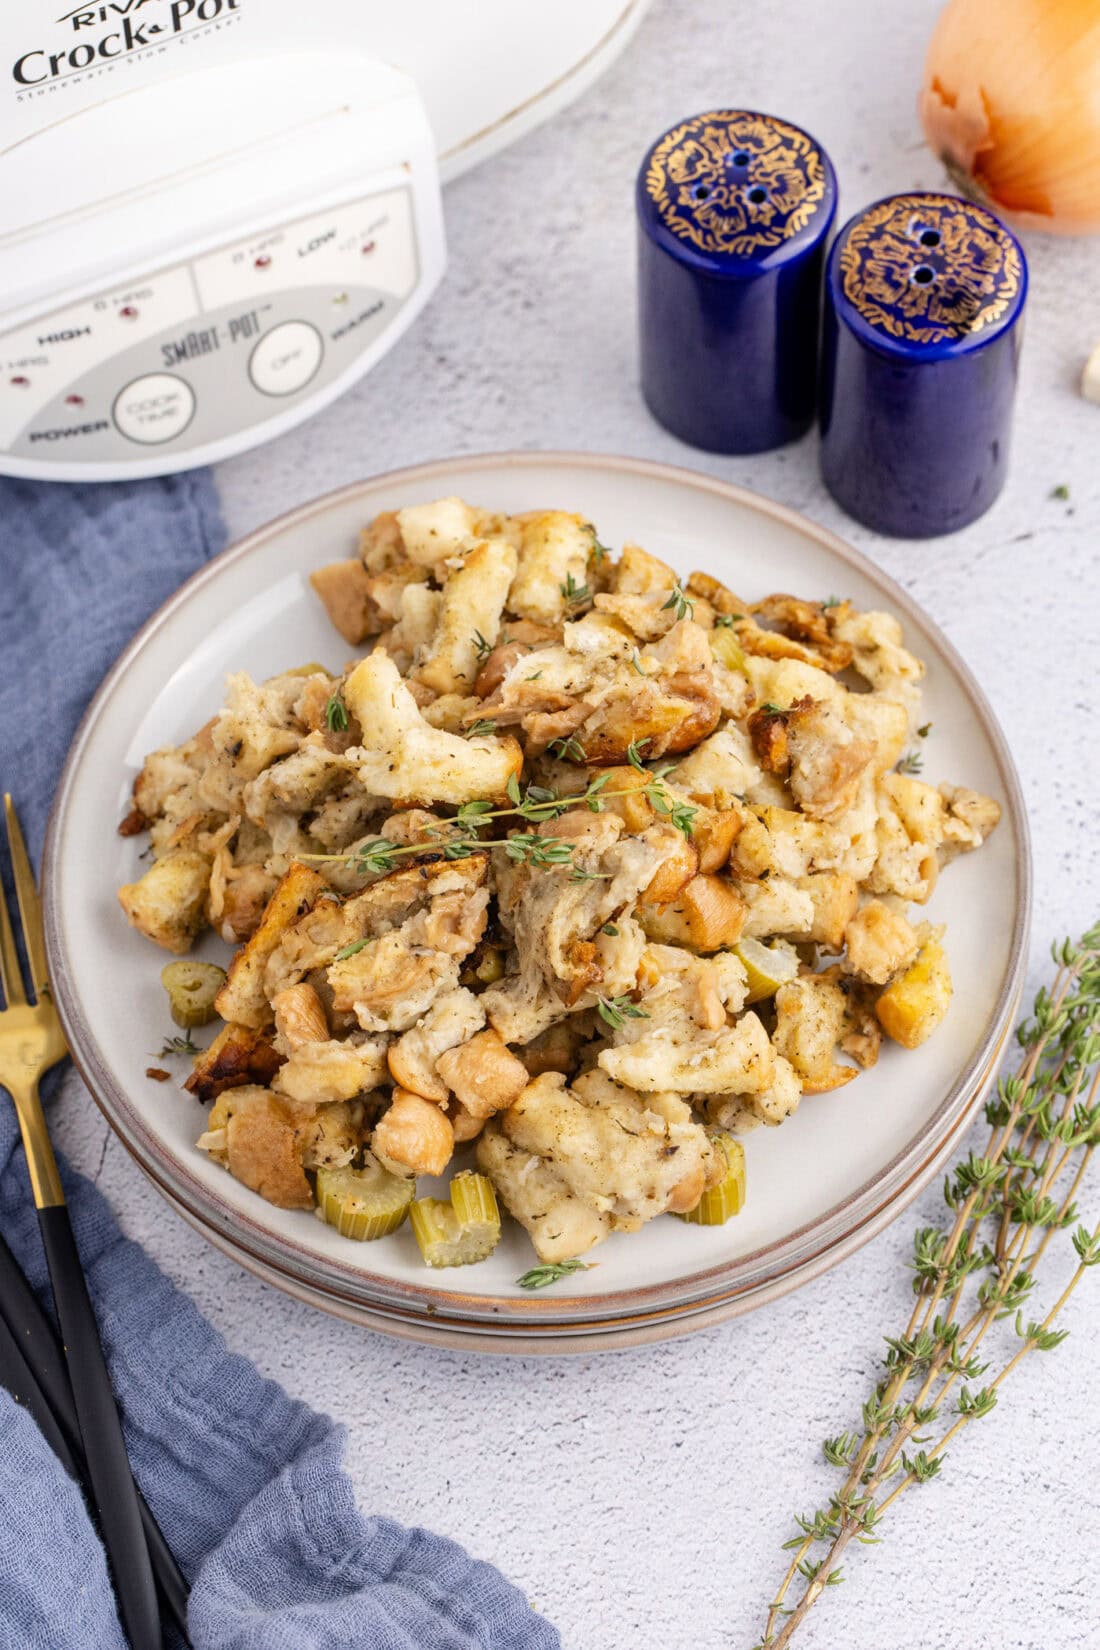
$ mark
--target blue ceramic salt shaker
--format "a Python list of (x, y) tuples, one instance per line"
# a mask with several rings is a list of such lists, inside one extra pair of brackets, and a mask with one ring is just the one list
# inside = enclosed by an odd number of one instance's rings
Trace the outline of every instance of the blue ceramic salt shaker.
[(979, 517), (998, 496), (1006, 476), (1027, 274), (1025, 257), (1015, 237), (987, 209), (946, 193), (912, 193), (878, 201), (852, 218), (836, 237), (827, 264), (822, 356), (821, 467), (828, 490), (847, 513), (882, 534), (916, 539), (954, 532)]
[(700, 114), (671, 128), (654, 143), (642, 163), (637, 182), (639, 319), (642, 391), (651, 412), (669, 431), (694, 446), (721, 453), (748, 453), (773, 448), (804, 434), (816, 411), (821, 288), (826, 241), (835, 213), (837, 193), (833, 168), (823, 149), (804, 130), (772, 116), (738, 109)]

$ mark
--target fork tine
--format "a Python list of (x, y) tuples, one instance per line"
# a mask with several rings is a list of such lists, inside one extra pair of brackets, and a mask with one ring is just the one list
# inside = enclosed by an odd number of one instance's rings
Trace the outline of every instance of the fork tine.
[(0, 888), (0, 984), (2, 984), (7, 1007), (25, 1004), (27, 1000), (20, 969), (19, 960), (5, 897)]
[(4, 793), (5, 820), (16, 891), (31, 979), (31, 984), (37, 998), (41, 998), (43, 991), (48, 985), (48, 973), (40, 902), (20, 825), (10, 794)]

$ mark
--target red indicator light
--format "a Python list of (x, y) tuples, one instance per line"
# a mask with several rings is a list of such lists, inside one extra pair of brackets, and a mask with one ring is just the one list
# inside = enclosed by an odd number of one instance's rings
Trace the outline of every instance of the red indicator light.
[(363, 245), (362, 250), (362, 255), (369, 255), (375, 250), (376, 242), (372, 239)]
[(265, 269), (270, 267), (272, 260), (270, 256), (266, 254), (261, 254), (254, 259), (254, 267), (258, 269)]
[(124, 305), (119, 310), (120, 317), (129, 320), (137, 319), (139, 313), (138, 309), (132, 305)]
[(84, 397), (76, 393), (65, 396), (65, 402), (67, 405), (80, 406), (84, 405)]
[(10, 378), (10, 385), (18, 387), (28, 387), (31, 381), (26, 376), (18, 375)]

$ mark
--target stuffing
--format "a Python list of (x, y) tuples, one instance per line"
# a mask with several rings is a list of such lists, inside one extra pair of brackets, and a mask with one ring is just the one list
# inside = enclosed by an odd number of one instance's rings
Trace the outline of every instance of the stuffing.
[(461, 567), (450, 575), (444, 585), (436, 629), (424, 657), (413, 672), (416, 679), (440, 695), (471, 689), (478, 675), (480, 648), (494, 645), (500, 632), (502, 611), (517, 567), (516, 550), (505, 540), (477, 542), (465, 555)]
[(676, 895), (672, 903), (657, 906), (641, 905), (638, 910), (638, 919), (649, 939), (665, 944), (682, 945), (695, 952), (712, 952), (733, 946), (741, 936), (745, 920), (745, 903), (736, 886), (724, 877), (700, 874), (694, 877)]
[(477, 530), (477, 513), (461, 499), (451, 497), (423, 505), (406, 507), (396, 512), (396, 523), (405, 555), (414, 564), (437, 571), (443, 562), (460, 552), (466, 542)]
[(695, 799), (711, 801), (717, 808), (729, 808), (747, 794), (760, 781), (761, 773), (748, 738), (738, 728), (728, 725), (698, 743), (691, 752), (677, 763), (673, 776), (678, 787)]
[(848, 923), (844, 938), (847, 953), (844, 970), (874, 985), (883, 985), (908, 966), (915, 956), (919, 947), (918, 935), (902, 914), (880, 900), (874, 898), (855, 914)]
[(344, 640), (353, 646), (358, 645), (380, 628), (378, 608), (372, 598), (370, 575), (359, 558), (328, 564), (310, 574), (310, 583), (322, 602), (331, 621)]
[(502, 1131), (514, 1146), (550, 1163), (575, 1198), (609, 1217), (612, 1229), (633, 1230), (669, 1208), (690, 1208), (700, 1197), (712, 1148), (703, 1128), (692, 1120), (690, 1108), (674, 1094), (639, 1094), (595, 1071), (579, 1077), (570, 1088), (561, 1074), (547, 1073), (533, 1081), (500, 1119)]
[(855, 878), (845, 872), (817, 872), (800, 879), (798, 887), (809, 895), (813, 908), (813, 921), (806, 937), (827, 951), (838, 952), (843, 948), (847, 929), (859, 906), (859, 888)]
[(743, 933), (747, 938), (762, 939), (775, 935), (789, 938), (808, 939), (813, 929), (816, 917), (813, 898), (806, 888), (780, 876), (772, 876), (761, 882), (741, 881), (739, 889), (746, 908)]
[(224, 1019), (256, 1028), (269, 1023), (274, 1018), (270, 1000), (264, 989), (267, 963), (285, 934), (316, 902), (327, 887), (322, 875), (296, 861), (280, 881), (267, 906), (260, 924), (245, 946), (234, 957), (229, 967), (227, 979), (216, 1000), (217, 1011)]
[(208, 1047), (195, 1059), (192, 1071), (183, 1086), (201, 1102), (208, 1104), (228, 1089), (245, 1086), (268, 1087), (284, 1058), (275, 1049), (269, 1036), (251, 1027), (230, 1023), (225, 1025)]
[(993, 799), (962, 787), (943, 785), (938, 790), (947, 811), (943, 820), (939, 855), (941, 865), (946, 863), (957, 854), (979, 848), (1000, 821), (1001, 806)]
[(909, 1049), (916, 1048), (927, 1039), (941, 1022), (949, 1007), (953, 989), (947, 958), (939, 939), (932, 937), (923, 945), (914, 962), (878, 997), (876, 1015), (882, 1027), (894, 1041)]
[(528, 1073), (523, 1063), (509, 1051), (497, 1032), (490, 1028), (476, 1034), (460, 1046), (454, 1045), (440, 1056), (436, 1066), (439, 1075), (469, 1115), (483, 1119), (513, 1104), (527, 1085)]
[(750, 1093), (705, 1095), (696, 1097), (696, 1104), (707, 1121), (716, 1127), (736, 1133), (744, 1133), (761, 1124), (774, 1127), (782, 1123), (797, 1110), (802, 1094), (802, 1082), (792, 1065), (782, 1054), (776, 1054), (771, 1082), (762, 1090)]
[(358, 556), (317, 568), (310, 581), (336, 632), (356, 654), (339, 673), (306, 663), (260, 682), (242, 671), (228, 677), (223, 705), (189, 738), (145, 758), (119, 831), (128, 840), (147, 833), (153, 864), (118, 892), (128, 921), (160, 946), (182, 953), (209, 927), (236, 950), (215, 1004), (223, 1021), (184, 1086), (212, 1109), (197, 1143), (245, 1185), (285, 1209), (312, 1210), (317, 1170), (414, 1178), (474, 1159), (545, 1261), (568, 1259), (664, 1213), (688, 1214), (727, 1168), (707, 1131), (781, 1125), (808, 1095), (844, 1086), (892, 1043), (915, 1049), (947, 1013), (952, 987), (940, 931), (907, 918), (956, 855), (979, 848), (1000, 819), (999, 803), (963, 786), (924, 783), (905, 758), (919, 726), (922, 668), (893, 616), (780, 592), (749, 600), (702, 571), (683, 582), (674, 567), (633, 542), (613, 554), (586, 516), (553, 509), (500, 515), (451, 496), (379, 513), (361, 533)]
[(575, 1198), (561, 1175), (547, 1159), (513, 1145), (496, 1120), (486, 1127), (477, 1141), (477, 1166), (489, 1176), (507, 1210), (528, 1231), (540, 1261), (551, 1263), (581, 1256), (611, 1233), (610, 1215)]
[(290, 1054), (271, 1080), (271, 1088), (289, 1099), (305, 1103), (328, 1103), (353, 1099), (385, 1081), (388, 1076), (385, 1039), (348, 1037), (304, 1044)]
[(744, 967), (731, 952), (708, 959), (695, 958), (677, 947), (651, 945), (646, 956), (654, 977), (644, 993), (644, 1015), (626, 1018), (612, 1032), (610, 1043), (598, 1055), (598, 1066), (615, 1079), (641, 1091), (669, 1090), (682, 1094), (762, 1092), (774, 1078), (774, 1052), (759, 1017), (750, 1011), (731, 1021), (743, 1006), (747, 988)]
[(388, 1050), (389, 1072), (395, 1084), (440, 1104), (446, 1103), (454, 1086), (438, 1062), (450, 1052), (474, 1048), (485, 1021), (485, 1013), (474, 993), (462, 987), (450, 993), (437, 997), (421, 1020), (393, 1043)]
[[(523, 866), (498, 881), (498, 903), (502, 922), (512, 931), (517, 965), (482, 994), (488, 1020), (506, 1042), (528, 1042), (571, 1010), (591, 1006), (594, 995), (616, 995), (632, 989), (641, 949), (638, 926), (625, 918), (664, 861), (679, 853), (679, 833), (670, 825), (652, 825), (640, 837), (622, 836), (622, 822), (612, 814), (584, 812), (574, 823), (572, 866), (539, 869)], [(556, 821), (556, 832), (570, 829), (570, 814)], [(609, 923), (618, 931), (610, 935), (603, 931)]]
[(773, 1038), (775, 1050), (788, 1060), (801, 1080), (803, 1094), (814, 1094), (841, 1087), (857, 1075), (854, 1067), (838, 1065), (834, 1053), (845, 1029), (846, 997), (839, 983), (826, 975), (807, 974), (782, 986), (776, 994), (776, 1027)]
[(122, 886), (118, 891), (118, 900), (130, 924), (155, 943), (175, 953), (185, 953), (206, 925), (206, 905), (211, 869), (211, 858), (194, 850), (178, 849), (156, 860), (138, 881)]
[(564, 626), (561, 642), (518, 655), (481, 711), (500, 726), (518, 725), (526, 737), (535, 739), (533, 755), (547, 747), (549, 731), (543, 719), (569, 713), (566, 725), (588, 763), (610, 765), (624, 762), (631, 746), (645, 746), (647, 760), (688, 749), (713, 730), (722, 712), (714, 690), (711, 656), (704, 631), (688, 619), (677, 623), (656, 642), (644, 645), (608, 615), (594, 612)]
[(371, 1137), (371, 1148), (378, 1160), (392, 1172), (437, 1175), (441, 1174), (451, 1159), (454, 1149), (454, 1131), (451, 1122), (439, 1106), (409, 1091), (396, 1087), (391, 1104), (376, 1124)]
[(306, 1043), (318, 1043), (328, 1040), (330, 1032), (325, 1006), (312, 985), (302, 981), (275, 994), (271, 1001), (276, 1031), (274, 1042), (278, 1051), (285, 1055), (292, 1054)]
[(483, 736), (465, 739), (431, 728), (424, 720), (396, 665), (384, 652), (376, 651), (357, 666), (344, 684), (344, 699), (364, 729), (370, 729), (370, 742), (347, 753), (364, 787), (374, 795), (456, 805), (480, 799), (503, 799), (509, 782), (522, 770), (522, 753), (514, 738)]
[(582, 598), (569, 595), (587, 589), (587, 567), (594, 543), (592, 532), (581, 517), (558, 511), (545, 511), (521, 517), (522, 537), (517, 569), (508, 598), (509, 609), (521, 618), (545, 625), (553, 625), (570, 616)]
[(874, 758), (876, 748), (869, 740), (856, 738), (840, 710), (829, 704), (803, 698), (792, 704), (785, 716), (787, 746), (789, 751), (789, 786), (803, 812), (816, 820), (830, 820), (845, 812), (855, 800), (862, 776)]
[(303, 1165), (305, 1137), (314, 1121), (315, 1107), (300, 1108), (284, 1101), (266, 1089), (253, 1085), (231, 1089), (218, 1103), (214, 1129), (206, 1131), (216, 1149), (220, 1134), (224, 1129), (224, 1163), (233, 1177), (279, 1208), (308, 1209), (314, 1205), (314, 1194)]
[(842, 826), (812, 819), (796, 810), (772, 806), (761, 806), (745, 811), (731, 854), (731, 865), (736, 875), (754, 880), (775, 874), (795, 880), (820, 872), (846, 869), (852, 839)]
[(924, 665), (904, 648), (902, 627), (894, 615), (882, 612), (857, 612), (849, 608), (833, 623), (833, 633), (837, 641), (848, 644), (852, 650), (852, 666), (870, 685), (875, 692), (902, 704), (911, 712), (919, 703), (918, 686), (924, 675)]

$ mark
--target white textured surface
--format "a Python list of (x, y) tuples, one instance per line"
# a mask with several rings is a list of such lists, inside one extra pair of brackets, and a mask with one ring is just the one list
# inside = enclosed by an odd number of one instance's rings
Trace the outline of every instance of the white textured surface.
[[(1004, 497), (982, 521), (957, 538), (916, 545), (880, 541), (845, 522), (820, 488), (813, 438), (783, 452), (737, 461), (694, 455), (652, 424), (637, 395), (633, 332), (632, 177), (647, 142), (680, 115), (731, 102), (773, 110), (803, 124), (828, 147), (842, 183), (842, 217), (877, 195), (941, 181), (919, 138), (913, 102), (936, 0), (870, 7), (859, 0), (657, 0), (631, 49), (584, 102), (447, 192), (452, 272), (419, 326), (358, 389), (301, 431), (223, 467), (220, 480), (233, 536), (310, 496), (374, 471), (449, 453), (518, 446), (620, 451), (690, 463), (777, 497), (846, 534), (913, 590), (970, 660), (990, 695), (1019, 763), (1033, 827), (1037, 877), (1031, 985), (1041, 977), (1048, 940), (1100, 915), (1099, 784), (1090, 714), (1100, 667), (1100, 566), (1095, 549), (1100, 487), (1100, 412), (1075, 396), (1080, 360), (1100, 330), (1095, 244), (1030, 241), (1032, 286), (1013, 469)], [(127, 1225), (243, 1351), (294, 1392), (349, 1424), (348, 1460), (363, 1507), (444, 1530), (501, 1565), (561, 1627), (568, 1650), (669, 1650), (689, 1645), (748, 1647), (758, 1637), (794, 1511), (808, 1511), (830, 1487), (817, 1443), (855, 1421), (881, 1335), (898, 1331), (908, 1296), (904, 1264), (914, 1223), (937, 1215), (936, 1193), (840, 1269), (768, 1310), (689, 1340), (582, 1361), (490, 1359), (400, 1345), (315, 1314), (252, 1280), (171, 1215), (71, 1084), (59, 1118), (59, 1141), (111, 1196)], [(1071, 1340), (1048, 1360), (1033, 1359), (1006, 1392), (1000, 1411), (954, 1449), (940, 1481), (902, 1502), (882, 1547), (860, 1551), (798, 1641), (810, 1649), (1002, 1650), (1098, 1642), (1090, 1553), (1100, 1535), (1094, 1420), (1100, 1296), (1094, 1283), (1070, 1307)], [(1072, 489), (1069, 505), (1048, 496), (1062, 482)]]

